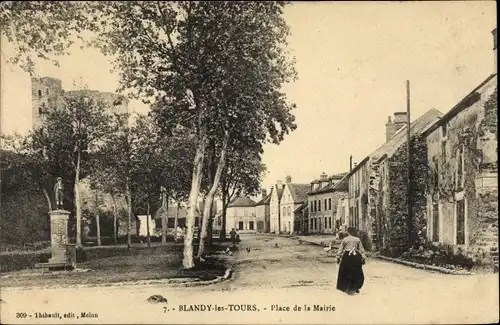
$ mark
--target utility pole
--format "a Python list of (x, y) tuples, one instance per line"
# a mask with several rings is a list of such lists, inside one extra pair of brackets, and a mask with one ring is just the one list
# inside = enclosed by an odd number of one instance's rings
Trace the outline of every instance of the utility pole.
[(408, 212), (407, 210), (408, 216), (408, 243), (411, 248), (413, 244), (413, 236), (412, 232), (413, 228), (412, 203), (411, 190), (411, 165), (412, 167), (411, 160), (411, 127), (410, 104), (410, 82), (408, 79), (406, 82), (407, 108), (407, 206)]

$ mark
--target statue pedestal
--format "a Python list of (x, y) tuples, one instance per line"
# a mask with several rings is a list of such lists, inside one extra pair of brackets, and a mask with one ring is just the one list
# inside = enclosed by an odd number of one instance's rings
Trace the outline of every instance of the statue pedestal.
[(67, 250), (68, 238), (68, 221), (70, 212), (65, 210), (55, 210), (50, 212), (51, 238), (51, 258), (49, 259), (49, 263), (65, 263), (69, 260), (66, 254)]

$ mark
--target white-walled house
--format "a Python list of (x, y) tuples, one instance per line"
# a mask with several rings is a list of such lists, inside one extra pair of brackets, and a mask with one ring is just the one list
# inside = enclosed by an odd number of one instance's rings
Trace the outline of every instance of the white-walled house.
[(307, 199), (307, 193), (309, 192), (310, 186), (309, 184), (300, 184), (291, 182), (291, 177), (287, 176), (282, 195), (280, 203), (280, 216), (281, 214), (280, 223), (280, 232), (291, 234), (298, 229), (294, 229), (294, 214), (295, 210), (301, 206)]
[(279, 233), (280, 229), (279, 225), (280, 225), (281, 212), (280, 209), (280, 203), (283, 192), (284, 185), (280, 181), (271, 188), (270, 211), (270, 233)]
[(231, 201), (228, 206), (226, 216), (226, 233), (230, 232), (233, 227), (236, 230), (240, 233), (255, 233), (257, 229), (257, 218), (255, 212), (255, 208), (256, 202), (249, 198), (243, 197), (237, 197)]

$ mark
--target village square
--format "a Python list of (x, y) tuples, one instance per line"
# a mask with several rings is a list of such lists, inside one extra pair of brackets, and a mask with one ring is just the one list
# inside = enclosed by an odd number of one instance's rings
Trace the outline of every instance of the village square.
[[(432, 4), (416, 8), (414, 22), (379, 41), (369, 42), (385, 28), (374, 21), (361, 25), (368, 34), (358, 46), (340, 31), (350, 13), (361, 20), (372, 19), (367, 10), (332, 3), (230, 2), (10, 2), (2, 3), (2, 56), (2, 84), (10, 83), (2, 93), (0, 116), (0, 322), (5, 323), (382, 323), (486, 323), (498, 321), (498, 219), (497, 38), (496, 19), (487, 12), (496, 6), (478, 1), (468, 13), (449, 3), (449, 12), (430, 15), (444, 32), (426, 37), (420, 25)], [(397, 37), (415, 37), (415, 48), (403, 50), (409, 61), (396, 70), (384, 49), (397, 46)], [(353, 286), (354, 273), (344, 273), (347, 258), (360, 253), (361, 283)], [(385, 11), (403, 22), (410, 15), (404, 4), (383, 10), (375, 4), (373, 8), (381, 17)], [(454, 40), (439, 39), (447, 32), (448, 17), (462, 17), (464, 25), (452, 25)], [(436, 48), (446, 42), (462, 42), (444, 55), (455, 57), (439, 60)], [(373, 80), (363, 71), (364, 62), (381, 66)], [(340, 64), (329, 66), (327, 53), (336, 52)], [(305, 14), (318, 18), (310, 27), (303, 27)], [(328, 11), (340, 21), (318, 19)], [(446, 93), (440, 101), (438, 87), (454, 88)], [(326, 43), (345, 40), (343, 50)], [(342, 273), (350, 280), (348, 290), (342, 288)], [(391, 90), (376, 97), (391, 82)], [(377, 82), (384, 85), (366, 94)], [(456, 88), (441, 83), (457, 81)]]

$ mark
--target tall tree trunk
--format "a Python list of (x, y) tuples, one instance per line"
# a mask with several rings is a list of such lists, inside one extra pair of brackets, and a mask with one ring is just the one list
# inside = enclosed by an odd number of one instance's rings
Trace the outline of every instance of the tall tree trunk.
[(81, 231), (81, 210), (80, 199), (79, 184), (80, 166), (81, 154), (79, 148), (78, 150), (77, 157), (77, 161), (75, 177), (75, 182), (74, 186), (75, 196), (76, 218), (76, 246), (80, 247), (82, 246), (81, 239), (82, 234)]
[(194, 234), (195, 217), (196, 213), (200, 188), (201, 185), (205, 151), (207, 143), (207, 137), (205, 132), (200, 132), (200, 139), (196, 149), (192, 177), (192, 182), (188, 202), (188, 209), (186, 219), (186, 232), (184, 240), (184, 253), (183, 264), (184, 268), (189, 269), (194, 267), (193, 254), (193, 247), (192, 245)]
[(46, 189), (44, 188), (42, 188), (43, 193), (46, 199), (48, 205), (49, 211), (52, 211), (52, 202), (48, 193)]
[(111, 194), (111, 196), (113, 203), (113, 231), (114, 244), (117, 245), (117, 209), (116, 200), (114, 194)]
[(127, 176), (126, 183), (126, 187), (127, 207), (127, 244), (130, 249), (131, 246), (131, 228), (132, 210), (131, 193), (130, 188), (129, 179)]
[(213, 199), (217, 190), (219, 186), (220, 181), (223, 169), (224, 169), (227, 149), (228, 139), (229, 136), (226, 131), (221, 150), (220, 158), (218, 163), (216, 172), (213, 181), (212, 185), (209, 191), (205, 200), (204, 210), (202, 224), (199, 248), (198, 253), (198, 258), (204, 255), (206, 243), (206, 238), (208, 234), (208, 229), (210, 222)]
[(220, 232), (220, 234), (219, 236), (222, 241), (224, 241), (226, 237), (226, 208), (227, 210), (226, 199), (227, 194), (223, 189), (222, 194), (222, 215), (221, 213), (222, 220)]
[(98, 193), (96, 189), (96, 223), (97, 241), (97, 245), (100, 246), (101, 246), (101, 239), (100, 222), (99, 208), (98, 201)]
[(177, 210), (176, 215), (174, 221), (174, 241), (177, 242), (178, 238), (177, 227), (178, 229), (178, 220), (180, 205), (181, 204), (180, 201), (177, 201)]
[(162, 243), (166, 243), (167, 239), (168, 213), (168, 198), (165, 193), (165, 195), (162, 196), (163, 201), (162, 202), (162, 212), (163, 212), (161, 216), (162, 224)]
[(150, 216), (150, 203), (148, 199), (147, 206), (147, 214), (146, 218), (147, 230), (147, 244), (148, 248), (151, 247), (150, 230), (150, 224), (149, 220)]

